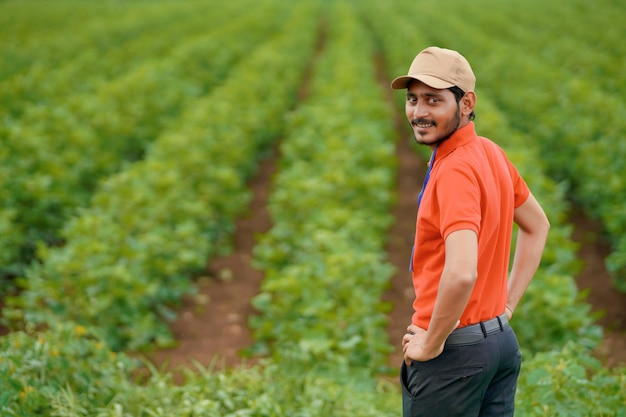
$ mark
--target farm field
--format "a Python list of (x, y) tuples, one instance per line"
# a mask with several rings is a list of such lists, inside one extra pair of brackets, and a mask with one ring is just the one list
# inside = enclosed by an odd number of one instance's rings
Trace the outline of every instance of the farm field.
[(101, 2), (25, 0), (0, 2), (0, 186), (0, 289), (3, 331), (0, 337), (0, 414), (10, 416), (395, 416), (401, 412), (397, 380), (398, 346), (410, 315), (409, 278), (404, 272), (426, 152), (413, 144), (403, 116), (403, 96), (387, 87), (394, 76), (403, 73), (417, 51), (434, 43), (466, 54), (477, 75), (477, 129), (505, 149), (548, 212), (553, 227), (541, 266), (513, 321), (525, 357), (516, 400), (520, 416), (626, 416), (626, 214), (623, 210), (626, 172), (624, 44), (626, 9), (618, 1), (567, 2), (529, 0), (523, 4), (451, 1), (437, 5), (408, 2), (279, 0), (220, 2), (210, 0)]

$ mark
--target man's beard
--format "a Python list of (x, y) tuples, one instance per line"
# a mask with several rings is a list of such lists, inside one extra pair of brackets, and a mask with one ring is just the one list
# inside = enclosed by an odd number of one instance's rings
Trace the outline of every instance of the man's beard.
[[(421, 142), (416, 139), (416, 142), (419, 144), (431, 146), (437, 145), (443, 142), (451, 137), (458, 129), (460, 125), (461, 118), (460, 113), (460, 107), (457, 103), (457, 111), (452, 118), (447, 121), (445, 125), (446, 129), (443, 133), (438, 136), (433, 142), (427, 143)], [(424, 119), (413, 119), (410, 124), (423, 123), (436, 123), (432, 120)]]

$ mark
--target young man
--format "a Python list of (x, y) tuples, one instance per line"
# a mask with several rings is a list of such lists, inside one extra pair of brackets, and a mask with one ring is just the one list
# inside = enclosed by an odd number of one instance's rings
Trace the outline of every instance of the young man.
[[(412, 321), (402, 342), (405, 360), (402, 365), (403, 415), (435, 417), (514, 416), (514, 399), (521, 360), (518, 342), (508, 322), (539, 265), (549, 228), (546, 215), (502, 149), (493, 142), (476, 134), (474, 125), (475, 77), (467, 60), (456, 51), (429, 46), (414, 58), (407, 75), (392, 80), (392, 89), (406, 89), (406, 115), (418, 143), (430, 146), (432, 153), (418, 205), (415, 239), (410, 261), (415, 297)], [(520, 226), (510, 275), (508, 271), (513, 222)]]

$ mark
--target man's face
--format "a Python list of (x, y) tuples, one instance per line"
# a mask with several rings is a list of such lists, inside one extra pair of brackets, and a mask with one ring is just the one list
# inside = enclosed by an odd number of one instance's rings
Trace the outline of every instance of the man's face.
[(405, 107), (406, 116), (413, 130), (416, 141), (421, 144), (430, 145), (434, 145), (448, 138), (460, 127), (461, 121), (460, 107), (453, 93), (447, 89), (435, 89), (419, 81), (411, 81), (407, 88), (406, 102)]

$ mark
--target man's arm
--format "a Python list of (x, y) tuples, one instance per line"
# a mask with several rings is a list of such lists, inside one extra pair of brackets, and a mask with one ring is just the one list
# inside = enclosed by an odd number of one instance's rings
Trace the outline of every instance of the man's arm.
[(424, 361), (434, 358), (442, 352), (446, 340), (449, 335), (459, 324), (459, 319), (469, 300), (477, 275), (478, 249), (478, 242), (476, 232), (469, 230), (460, 230), (451, 233), (445, 240), (445, 263), (439, 286), (437, 298), (428, 330), (420, 329), (412, 325), (407, 329), (415, 334), (406, 334), (403, 340), (405, 360), (411, 359), (420, 361)]
[(507, 315), (510, 319), (539, 266), (542, 255), (550, 228), (550, 224), (546, 215), (534, 196), (530, 194), (527, 200), (514, 211), (514, 221), (519, 227), (514, 257), (508, 283)]

